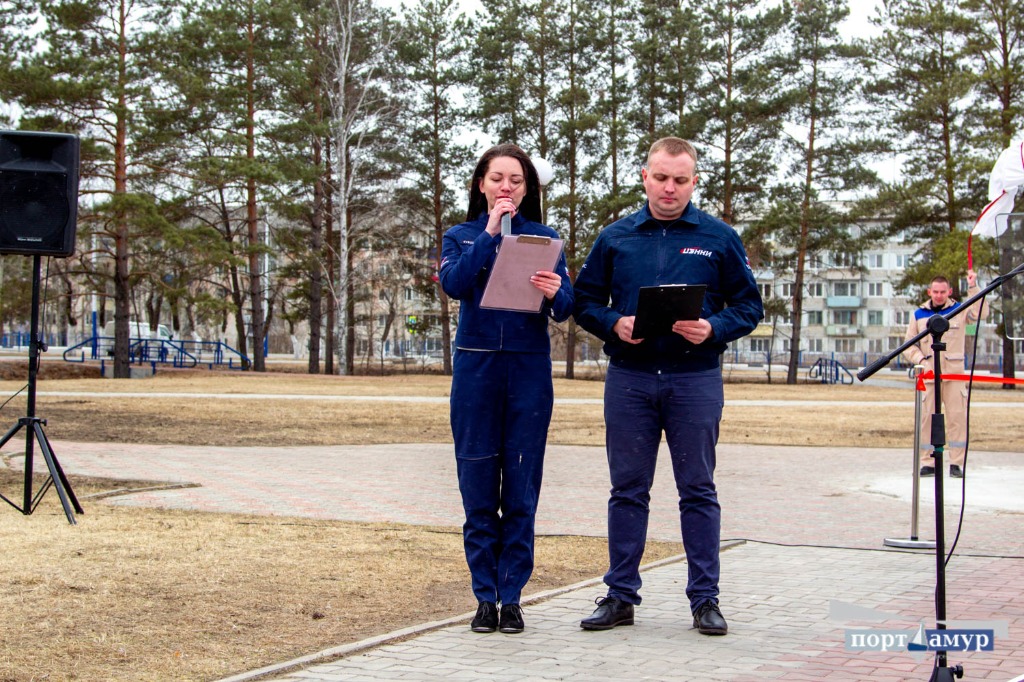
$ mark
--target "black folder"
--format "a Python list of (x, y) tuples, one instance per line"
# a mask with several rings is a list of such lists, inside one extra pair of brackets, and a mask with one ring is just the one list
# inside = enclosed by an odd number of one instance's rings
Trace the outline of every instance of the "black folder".
[(642, 287), (639, 290), (638, 302), (632, 334), (633, 339), (646, 339), (671, 333), (672, 325), (678, 320), (696, 320), (700, 318), (706, 286), (702, 284), (673, 284)]

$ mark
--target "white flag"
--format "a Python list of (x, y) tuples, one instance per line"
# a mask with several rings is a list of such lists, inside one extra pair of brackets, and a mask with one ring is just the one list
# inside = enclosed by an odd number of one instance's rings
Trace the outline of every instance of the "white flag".
[(1003, 233), (1007, 227), (1007, 214), (1012, 212), (1017, 188), (1024, 184), (1024, 141), (1015, 142), (1001, 153), (994, 166), (990, 178), (988, 198), (990, 202), (980, 214), (971, 234), (994, 237)]

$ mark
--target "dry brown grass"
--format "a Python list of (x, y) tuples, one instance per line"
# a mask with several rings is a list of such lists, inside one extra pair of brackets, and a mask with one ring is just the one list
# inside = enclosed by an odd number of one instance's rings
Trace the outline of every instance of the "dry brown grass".
[[(72, 379), (40, 382), (39, 414), (49, 419), (48, 434), (52, 439), (93, 442), (188, 443), (207, 445), (307, 445), (448, 442), (451, 438), (446, 401), (451, 378), (435, 375), (331, 377), (273, 373), (263, 374), (164, 371), (149, 379), (121, 380)], [(901, 446), (907, 443), (907, 425), (913, 420), (913, 398), (909, 383), (903, 388), (860, 384), (852, 386), (728, 383), (721, 441), (728, 443), (812, 445), (825, 447), (861, 443), (875, 447)], [(598, 404), (560, 404), (555, 407), (548, 441), (555, 444), (602, 445), (604, 441), (602, 407)], [(1008, 410), (974, 410), (971, 427), (972, 447), (983, 450), (1014, 450), (1024, 439), (1024, 420), (1006, 419)], [(426, 403), (373, 401), (237, 399), (214, 402), (198, 397), (149, 398), (115, 397), (122, 392), (147, 393), (239, 395), (386, 396), (426, 396), (440, 401)], [(555, 396), (564, 399), (601, 399), (603, 383), (555, 379)], [(972, 398), (974, 402), (1010, 401), (1024, 403), (1024, 391), (1004, 391), (979, 383)], [(731, 400), (813, 400), (823, 407), (796, 409), (790, 406), (736, 405)], [(55, 391), (102, 393), (112, 397), (44, 395)], [(20, 385), (15, 381), (0, 381), (0, 392), (13, 392)], [(24, 410), (23, 395), (8, 405), (7, 412)], [(848, 401), (867, 403), (859, 405), (837, 405), (827, 410), (828, 403)], [(898, 406), (874, 406), (871, 402), (893, 402)]]
[[(72, 479), (72, 487), (88, 506), (77, 527), (68, 525), (52, 490), (32, 517), (0, 510), (0, 529), (5, 551), (0, 554), (0, 605), (4, 630), (0, 650), (0, 681), (59, 680), (207, 680), (259, 667), (409, 625), (466, 612), (474, 606), (458, 529), (351, 523), (111, 507), (85, 497), (93, 492), (153, 483)], [(215, 445), (446, 442), (450, 439), (446, 404), (323, 400), (160, 398), (61, 396), (58, 392), (263, 394), (447, 396), (450, 379), (441, 376), (359, 377), (313, 377), (296, 373), (256, 375), (235, 373), (165, 372), (146, 380), (53, 379), (43, 372), (37, 413), (47, 419), (50, 439), (99, 442), (194, 443)], [(823, 409), (727, 405), (721, 440), (750, 443), (905, 445), (912, 412), (910, 388), (728, 384), (727, 400), (815, 400)], [(540, 538), (531, 592), (598, 576), (605, 570), (605, 540), (592, 538)], [(600, 404), (557, 405), (549, 439), (555, 443), (601, 445), (604, 435)], [(1006, 418), (1006, 410), (977, 410), (972, 423), (973, 448), (1015, 451), (1024, 439), (1024, 424)], [(557, 380), (558, 398), (600, 398), (603, 386), (599, 382)], [(20, 494), (20, 478), (0, 465), (0, 489), (10, 498)], [(1024, 401), (1019, 391), (978, 391), (975, 401)], [(648, 546), (649, 561), (679, 553), (677, 543), (653, 543)], [(836, 406), (826, 411), (826, 403), (847, 400), (904, 402), (904, 406)], [(14, 422), (24, 411), (23, 395), (0, 412), (0, 422)], [(11, 376), (0, 382), (0, 392), (9, 395), (24, 383)], [(6, 458), (19, 454), (14, 442), (3, 450)]]
[[(212, 680), (403, 627), (467, 612), (475, 606), (457, 529), (135, 509), (89, 503), (77, 527), (68, 525), (54, 497), (32, 516), (0, 515), (0, 530), (6, 550), (0, 560), (0, 607), (5, 621), (0, 651), (0, 680)], [(537, 569), (528, 590), (538, 591), (601, 575), (605, 567), (606, 545), (600, 538), (538, 538)], [(680, 551), (676, 545), (657, 543), (649, 547), (649, 558), (667, 557)], [(116, 483), (71, 479), (78, 495)]]

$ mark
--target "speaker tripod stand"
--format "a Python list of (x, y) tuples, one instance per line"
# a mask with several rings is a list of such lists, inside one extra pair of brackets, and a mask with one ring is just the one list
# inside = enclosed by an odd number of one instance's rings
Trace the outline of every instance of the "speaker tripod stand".
[[(33, 255), (33, 273), (27, 404), (27, 415), (19, 419), (0, 441), (0, 449), (24, 428), (26, 437), (24, 472), (24, 495), (22, 505), (17, 504), (1, 494), (0, 498), (26, 515), (32, 514), (47, 491), (52, 487), (56, 490), (69, 524), (76, 524), (75, 513), (84, 513), (43, 430), (46, 421), (35, 415), (36, 383), (40, 351), (46, 351), (39, 329), (41, 255)], [(49, 472), (49, 478), (33, 497), (33, 464), (35, 443), (39, 446)]]

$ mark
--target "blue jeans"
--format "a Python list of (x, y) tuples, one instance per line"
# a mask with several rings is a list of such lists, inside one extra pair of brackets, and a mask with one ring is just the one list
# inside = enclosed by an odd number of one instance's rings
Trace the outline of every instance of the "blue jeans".
[(541, 485), (547, 432), (553, 408), (553, 392), (550, 355), (542, 354), (458, 350), (454, 356), (451, 398), (451, 421), (455, 445), (458, 478), (466, 519), (463, 527), (465, 552), (472, 579), (472, 588), (477, 600), (516, 605), (534, 567), (534, 526)]
[(612, 489), (608, 507), (608, 525), (610, 565), (604, 579), (609, 588), (608, 595), (636, 605), (641, 602), (639, 566), (644, 552), (648, 523), (650, 494), (660, 442), (664, 431), (670, 454), (679, 499), (680, 523), (688, 570), (687, 596), (694, 611), (706, 601), (717, 601), (719, 576), (720, 507), (713, 478), (716, 461), (715, 450), (724, 400), (721, 374), (718, 369), (689, 373), (654, 373), (609, 366), (606, 380), (604, 401), (607, 452)]

